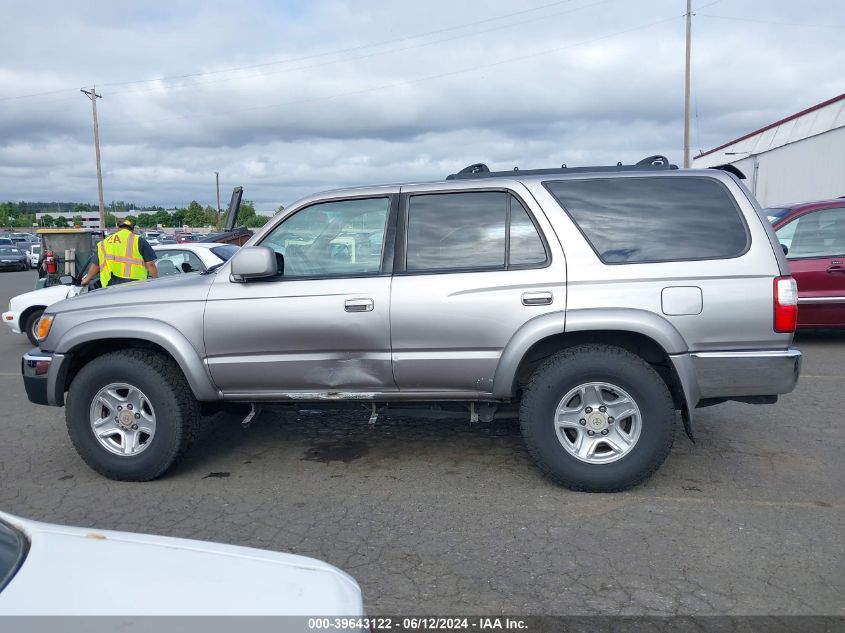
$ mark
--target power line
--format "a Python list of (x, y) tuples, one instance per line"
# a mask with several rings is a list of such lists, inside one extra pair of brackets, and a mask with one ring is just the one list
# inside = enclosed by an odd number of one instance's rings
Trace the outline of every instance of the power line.
[(699, 13), (698, 15), (702, 17), (712, 18), (726, 20), (731, 20), (751, 22), (783, 26), (797, 27), (818, 28), (845, 29), (845, 25), (819, 24), (810, 24), (763, 20), (755, 18), (749, 18), (733, 16), (726, 16), (710, 14), (703, 14)]
[[(253, 77), (264, 77), (275, 74), (317, 69), (333, 65), (385, 55), (398, 53), (442, 43), (511, 28), (539, 20), (543, 20), (608, 3), (616, 0), (600, 0), (591, 4), (585, 5), (568, 10), (553, 13), (516, 22), (512, 22), (491, 28), (471, 33), (448, 37), (391, 49), (350, 57), (327, 61), (322, 63), (288, 68), (248, 75), (243, 75), (237, 78), (228, 77), (201, 82), (195, 82), (191, 83), (192, 88), (216, 83), (247, 79)], [(118, 91), (114, 95), (147, 93), (155, 90), (155, 88), (145, 88), (147, 89)]]
[[(250, 111), (295, 105), (307, 104), (363, 94), (430, 81), (438, 79), (491, 68), (507, 64), (534, 58), (593, 43), (677, 20), (679, 16), (674, 15), (670, 17), (574, 43), (509, 58), (486, 64), (481, 64), (409, 80), (405, 80), (361, 89), (317, 97), (239, 108), (234, 110), (205, 114), (190, 113), (152, 120), (135, 120), (125, 123), (124, 127), (178, 120), (231, 115)], [(114, 127), (121, 127), (119, 123)]]
[[(469, 27), (541, 10), (555, 6), (569, 3), (575, 0), (557, 0), (557, 1), (531, 8), (452, 26), (398, 38), (299, 57), (273, 61), (225, 69), (160, 77), (118, 82), (100, 83), (101, 86), (115, 86), (176, 80), (245, 70), (312, 59), (322, 57), (342, 54), (355, 51), (428, 36)], [(50, 95), (78, 89), (75, 87), (14, 96), (0, 97), (0, 101), (11, 100)]]
[(105, 86), (114, 86), (182, 79), (240, 71), (294, 62), (347, 53), (390, 44), (456, 30), (537, 11), (556, 6), (569, 3), (575, 0), (558, 0), (551, 3), (476, 21), (461, 24), (421, 33), (368, 44), (361, 45), (298, 57), (211, 71), (206, 71), (181, 75), (175, 75), (156, 78), (101, 84)]

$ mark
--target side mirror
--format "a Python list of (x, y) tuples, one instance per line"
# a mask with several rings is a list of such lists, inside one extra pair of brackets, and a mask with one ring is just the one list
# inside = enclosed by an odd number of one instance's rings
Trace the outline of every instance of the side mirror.
[(232, 281), (241, 282), (256, 279), (278, 276), (277, 260), (275, 251), (267, 247), (255, 246), (241, 248), (231, 259), (231, 265), (230, 272)]
[(73, 285), (74, 280), (73, 276), (65, 275), (58, 278), (61, 285)]
[(788, 255), (789, 250), (788, 246), (782, 243), (781, 244), (781, 245), (784, 255)]

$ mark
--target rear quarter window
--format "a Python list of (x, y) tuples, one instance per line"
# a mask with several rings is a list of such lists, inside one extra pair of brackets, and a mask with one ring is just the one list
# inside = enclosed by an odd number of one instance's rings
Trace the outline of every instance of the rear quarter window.
[(602, 262), (607, 264), (640, 263), (730, 258), (739, 256), (747, 250), (749, 238), (746, 225), (731, 195), (722, 184), (711, 178), (677, 177), (640, 177), (555, 181), (548, 181), (543, 184), (576, 224)]

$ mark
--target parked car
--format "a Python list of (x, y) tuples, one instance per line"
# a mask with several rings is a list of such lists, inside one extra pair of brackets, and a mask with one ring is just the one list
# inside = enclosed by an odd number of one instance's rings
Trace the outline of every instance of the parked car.
[(792, 347), (798, 294), (783, 253), (761, 208), (733, 174), (711, 169), (679, 170), (662, 157), (651, 157), (636, 165), (491, 172), (476, 164), (442, 181), (337, 190), (306, 197), (272, 218), (228, 262), (201, 275), (177, 275), (147, 284), (130, 284), (65, 300), (51, 307), (38, 323), (39, 348), (23, 356), (23, 381), (31, 402), (64, 407), (69, 436), (81, 457), (98, 473), (117, 480), (149, 480), (161, 476), (185, 453), (190, 438), (201, 431), (199, 413), (239, 402), (255, 408), (266, 402), (307, 403), (308, 408), (340, 401), (367, 403), (374, 424), (383, 405), (464, 403), (469, 421), (486, 421), (518, 411), (524, 440), (539, 469), (552, 480), (576, 490), (615, 492), (644, 482), (669, 456), (678, 412), (691, 434), (693, 409), (730, 400), (766, 405), (796, 387), (802, 355)]
[(40, 260), (41, 248), (40, 243), (32, 243), (27, 250), (30, 266), (32, 268), (37, 268)]
[(69, 284), (59, 284), (38, 289), (15, 296), (9, 302), (8, 310), (2, 314), (2, 321), (16, 334), (24, 333), (33, 345), (37, 345), (38, 341), (36, 337), (38, 321), (46, 308), (63, 299), (87, 292), (90, 288)]
[(9, 271), (24, 271), (30, 268), (28, 257), (24, 249), (13, 246), (0, 246), (0, 270)]
[(796, 279), (798, 290), (798, 328), (845, 328), (845, 198), (826, 201), (810, 202), (792, 205), (777, 209), (766, 209), (779, 241), (787, 250), (786, 256), (791, 274)]
[[(15, 296), (10, 301), (8, 311), (2, 314), (2, 321), (11, 328), (12, 332), (25, 334), (33, 344), (37, 346), (36, 329), (38, 321), (46, 308), (63, 299), (76, 296), (99, 286), (96, 282), (85, 288), (73, 284), (85, 274), (84, 268), (80, 275), (69, 283), (50, 286)], [(239, 248), (234, 245), (209, 243), (211, 244), (188, 244), (153, 247), (158, 257), (157, 266), (160, 276), (164, 276), (196, 271), (205, 271), (209, 268), (227, 261)]]
[(6, 246), (10, 247), (15, 246), (15, 244), (11, 238), (5, 237), (0, 237), (0, 246)]
[(226, 244), (206, 243), (184, 243), (182, 244), (160, 244), (152, 248), (157, 254), (156, 265), (159, 275), (163, 277), (171, 275), (192, 272), (203, 272), (212, 267), (221, 264), (231, 258), (240, 247)]
[(0, 512), (0, 616), (227, 616), (240, 615), (363, 616), (361, 589), (350, 575), (324, 562), (301, 556), (194, 540), (50, 524), (28, 520)]

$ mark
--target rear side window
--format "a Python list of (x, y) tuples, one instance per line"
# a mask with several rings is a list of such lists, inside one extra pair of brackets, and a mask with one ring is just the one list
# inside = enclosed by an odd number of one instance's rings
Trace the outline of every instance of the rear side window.
[(738, 208), (725, 187), (715, 180), (707, 178), (672, 177), (650, 178), (645, 177), (559, 181), (543, 183), (577, 225), (601, 260), (608, 264), (657, 262), (731, 258), (742, 254), (748, 246), (748, 234)]
[(509, 261), (510, 266), (535, 266), (544, 264), (547, 260), (547, 256), (544, 244), (538, 232), (527, 211), (519, 201), (512, 194), (510, 198)]
[(410, 196), (408, 216), (406, 268), (410, 272), (460, 270), (502, 270), (508, 268), (543, 266), (548, 260), (545, 246), (528, 212), (514, 195), (500, 191), (473, 191), (447, 194), (419, 194)]

